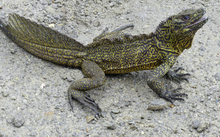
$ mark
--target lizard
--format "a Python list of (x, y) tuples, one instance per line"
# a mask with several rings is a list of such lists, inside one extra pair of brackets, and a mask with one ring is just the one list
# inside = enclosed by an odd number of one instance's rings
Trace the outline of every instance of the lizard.
[(34, 55), (45, 60), (58, 64), (73, 67), (81, 67), (83, 72), (86, 77), (73, 82), (68, 89), (68, 98), (70, 105), (73, 111), (73, 101), (75, 100), (88, 107), (96, 113), (96, 116), (101, 116), (101, 109), (99, 106), (85, 91), (101, 86), (105, 83), (106, 79), (105, 74), (117, 74), (143, 70), (152, 70), (152, 73), (147, 77), (146, 82), (151, 89), (161, 97), (173, 103), (173, 100), (185, 100), (181, 97), (188, 94), (182, 93), (176, 93), (180, 88), (172, 90), (168, 89), (163, 83), (160, 83), (160, 78), (166, 75), (180, 82), (180, 80), (189, 80), (184, 77), (190, 73), (182, 74), (176, 73), (183, 68), (179, 68), (176, 70), (170, 70), (179, 56), (185, 49), (189, 49), (192, 45), (193, 38), (196, 33), (209, 19), (205, 16), (206, 11), (201, 8), (199, 9), (186, 9), (175, 15), (170, 16), (159, 24), (155, 31), (149, 34), (132, 35), (121, 32), (122, 30), (133, 26), (134, 25), (129, 25), (119, 28), (114, 31), (110, 32), (103, 31), (103, 33), (93, 39), (93, 42), (85, 46), (76, 40), (47, 27), (24, 18), (16, 14), (9, 14), (9, 20), (7, 25), (0, 20), (0, 29), (13, 41), (19, 46)]

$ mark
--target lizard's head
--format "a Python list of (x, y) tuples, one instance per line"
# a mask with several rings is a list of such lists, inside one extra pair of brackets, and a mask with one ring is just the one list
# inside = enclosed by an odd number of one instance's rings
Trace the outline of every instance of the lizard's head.
[(184, 34), (188, 35), (191, 34), (191, 35), (196, 33), (196, 31), (202, 27), (208, 20), (208, 18), (204, 16), (205, 12), (205, 10), (203, 9), (196, 9), (198, 10), (192, 9), (187, 9), (189, 10), (185, 10), (176, 15), (174, 15), (172, 20), (173, 22), (174, 28), (173, 28), (176, 33)]
[[(165, 40), (168, 40), (175, 41), (175, 39), (184, 39), (188, 41), (190, 41), (194, 38), (193, 37), (199, 28), (200, 29), (208, 20), (208, 18), (204, 16), (205, 12), (205, 10), (203, 9), (188, 9), (186, 10), (185, 10), (176, 15), (174, 15), (168, 18), (160, 24), (155, 32), (159, 37), (163, 36), (164, 37), (169, 38)], [(188, 44), (183, 46), (186, 46), (184, 47), (182, 48), (188, 48), (192, 45)]]
[(186, 10), (185, 10), (176, 15), (169, 17), (166, 21), (162, 22), (159, 28), (161, 27), (170, 28), (170, 32), (182, 35), (190, 35), (195, 34), (197, 30), (201, 28), (208, 20), (208, 18), (204, 16), (205, 12), (205, 10), (203, 9), (188, 9)]

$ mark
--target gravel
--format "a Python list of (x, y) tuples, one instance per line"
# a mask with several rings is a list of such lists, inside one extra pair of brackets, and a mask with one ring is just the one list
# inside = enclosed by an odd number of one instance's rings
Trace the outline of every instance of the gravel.
[[(129, 28), (123, 32), (130, 34), (148, 34), (154, 31), (159, 23), (168, 17), (188, 8), (204, 8), (207, 12), (209, 20), (195, 35), (192, 47), (188, 50), (184, 51), (175, 63), (174, 67), (183, 67), (185, 71), (190, 73), (189, 79), (189, 83), (184, 81), (180, 84), (166, 80), (171, 83), (173, 88), (183, 87), (180, 92), (189, 94), (187, 98), (184, 97), (185, 101), (174, 101), (174, 107), (168, 107), (159, 111), (153, 111), (148, 109), (149, 105), (154, 104), (160, 98), (146, 85), (146, 78), (151, 71), (142, 71), (119, 75), (107, 75), (107, 80), (104, 86), (86, 92), (99, 104), (105, 115), (97, 120), (88, 116), (95, 115), (93, 111), (77, 102), (74, 102), (73, 111), (72, 111), (68, 102), (67, 91), (70, 83), (83, 77), (81, 69), (61, 66), (40, 59), (31, 55), (19, 47), (0, 32), (0, 107), (0, 136), (33, 137), (54, 136), (67, 137), (72, 136), (76, 137), (87, 136), (95, 137), (116, 136), (123, 136), (127, 137), (140, 136), (168, 136), (172, 137), (177, 136), (220, 136), (220, 132), (219, 128), (220, 122), (220, 58), (220, 46), (219, 41), (220, 23), (220, 3), (215, 1), (207, 0), (196, 1), (194, 0), (160, 1), (152, 0), (110, 0), (106, 1), (96, 0), (78, 0), (74, 1), (52, 0), (40, 0), (36, 1), (28, 0), (2, 0), (0, 4), (0, 19), (7, 22), (9, 13), (16, 13), (38, 23), (42, 24), (67, 35), (86, 45), (92, 42), (93, 38), (97, 37), (107, 26), (110, 31), (128, 24), (134, 24), (134, 28)], [(159, 104), (165, 107), (166, 101)]]

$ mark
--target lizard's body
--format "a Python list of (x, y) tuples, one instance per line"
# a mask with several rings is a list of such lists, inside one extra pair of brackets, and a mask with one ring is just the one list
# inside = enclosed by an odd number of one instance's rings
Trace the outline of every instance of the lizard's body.
[(176, 15), (170, 17), (159, 25), (155, 32), (148, 35), (145, 34), (133, 36), (122, 33), (120, 29), (110, 33), (104, 33), (95, 38), (91, 44), (84, 46), (75, 40), (68, 37), (42, 25), (39, 25), (15, 14), (9, 15), (9, 23), (7, 26), (0, 20), (0, 28), (7, 36), (20, 46), (29, 52), (41, 58), (58, 64), (77, 67), (82, 67), (83, 72), (88, 78), (81, 79), (72, 83), (68, 90), (68, 94), (71, 106), (72, 108), (72, 98), (73, 98), (94, 110), (98, 115), (98, 105), (87, 95), (83, 91), (88, 90), (103, 85), (105, 81), (105, 74), (111, 74), (126, 73), (134, 71), (155, 69), (147, 79), (147, 83), (151, 89), (155, 91), (160, 96), (172, 102), (171, 99), (177, 99), (182, 100), (182, 98), (176, 98), (177, 95), (186, 95), (184, 94), (176, 94), (166, 90), (166, 89), (163, 85), (159, 83), (158, 79), (168, 73), (169, 76), (178, 79), (187, 79), (182, 77), (188, 74), (177, 74), (169, 72), (169, 70), (173, 65), (180, 54), (186, 49), (190, 48), (192, 43), (193, 37), (197, 30), (203, 26), (207, 21), (209, 19), (202, 18), (205, 12), (202, 8), (197, 10), (186, 10)]

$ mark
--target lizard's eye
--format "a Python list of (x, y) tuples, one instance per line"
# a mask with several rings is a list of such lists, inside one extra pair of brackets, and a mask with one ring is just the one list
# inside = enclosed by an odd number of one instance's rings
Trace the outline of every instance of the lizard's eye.
[(185, 21), (189, 20), (189, 16), (183, 15), (182, 18), (183, 21)]

